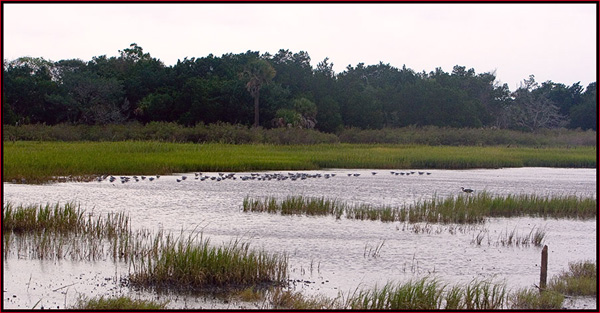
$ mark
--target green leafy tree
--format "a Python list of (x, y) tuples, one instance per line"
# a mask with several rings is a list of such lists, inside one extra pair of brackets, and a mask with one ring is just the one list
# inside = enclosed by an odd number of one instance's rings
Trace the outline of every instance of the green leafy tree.
[[(40, 123), (55, 124), (63, 121), (63, 108), (52, 103), (49, 98), (54, 94), (58, 92), (58, 84), (52, 73), (53, 67), (53, 62), (40, 58), (23, 57), (12, 61), (5, 61), (3, 71), (3, 107), (13, 114), (10, 122), (16, 119), (20, 124), (29, 123)], [(9, 122), (8, 118), (5, 122)]]
[(588, 85), (585, 91), (581, 96), (582, 100), (580, 104), (571, 107), (570, 112), (570, 128), (593, 129), (591, 130), (597, 131), (597, 106), (598, 102), (597, 93), (597, 83), (593, 82)]
[(125, 122), (128, 118), (129, 102), (124, 96), (122, 84), (115, 78), (103, 78), (92, 72), (85, 71), (83, 72), (70, 72), (65, 74), (61, 82), (61, 87), (65, 91), (63, 95), (54, 98), (55, 102), (62, 103), (75, 113), (70, 116), (74, 116), (76, 122), (91, 124), (98, 124), (121, 123)]
[(254, 100), (254, 127), (259, 127), (259, 105), (260, 89), (274, 78), (276, 74), (275, 70), (268, 61), (262, 59), (258, 59), (248, 64), (241, 75), (246, 81), (246, 88)]

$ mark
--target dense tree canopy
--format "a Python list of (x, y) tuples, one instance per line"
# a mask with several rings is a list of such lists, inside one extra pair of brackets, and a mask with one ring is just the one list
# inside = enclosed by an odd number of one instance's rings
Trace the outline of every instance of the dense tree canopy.
[(358, 64), (336, 74), (328, 57), (311, 68), (309, 53), (302, 51), (296, 53), (282, 49), (273, 55), (250, 51), (238, 54), (210, 55), (200, 58), (184, 58), (172, 66), (166, 66), (135, 43), (114, 57), (98, 56), (89, 61), (77, 60), (62, 60), (55, 62), (39, 58), (24, 57), (10, 61), (5, 60), (3, 69), (2, 110), (3, 124), (44, 123), (48, 124), (67, 123), (104, 124), (137, 121), (144, 123), (155, 121), (175, 122), (185, 125), (222, 122), (269, 127), (293, 127), (314, 128), (327, 132), (334, 132), (348, 126), (367, 129), (431, 125), (449, 127), (497, 127), (531, 131), (543, 128), (567, 127), (596, 130), (597, 83), (591, 83), (585, 88), (578, 83), (568, 86), (550, 81), (539, 84), (532, 74), (517, 91), (511, 92), (506, 84), (498, 84), (494, 73), (477, 73), (472, 69), (457, 65), (448, 73), (439, 68), (429, 73), (417, 72), (405, 67), (397, 68), (383, 62), (373, 65)]

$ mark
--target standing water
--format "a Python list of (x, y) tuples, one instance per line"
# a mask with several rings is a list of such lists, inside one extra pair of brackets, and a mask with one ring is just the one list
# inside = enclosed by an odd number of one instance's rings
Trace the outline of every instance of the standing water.
[[(288, 196), (324, 197), (347, 203), (399, 206), (439, 198), (453, 197), (462, 193), (461, 186), (495, 195), (534, 194), (544, 196), (568, 196), (596, 197), (596, 169), (511, 168), (506, 169), (452, 170), (360, 170), (338, 169), (302, 172), (308, 174), (303, 178), (277, 180), (273, 174), (290, 177), (301, 172), (237, 173), (228, 179), (220, 179), (231, 173), (184, 173), (157, 178), (153, 180), (129, 177), (129, 181), (122, 182), (117, 172), (113, 181), (35, 185), (4, 184), (4, 202), (19, 205), (75, 202), (87, 211), (102, 214), (109, 212), (126, 212), (134, 229), (162, 230), (175, 233), (198, 229), (216, 245), (238, 239), (250, 242), (251, 248), (288, 254), (292, 287), (308, 295), (323, 295), (332, 298), (350, 293), (357, 289), (427, 277), (434, 277), (447, 284), (467, 283), (475, 279), (486, 279), (506, 284), (509, 289), (528, 288), (539, 282), (541, 246), (503, 246), (500, 241), (510, 232), (525, 235), (536, 229), (545, 229), (544, 244), (549, 246), (549, 278), (567, 269), (569, 263), (587, 260), (596, 261), (597, 229), (595, 220), (550, 219), (528, 217), (514, 218), (491, 218), (482, 224), (472, 225), (410, 224), (337, 218), (330, 216), (321, 217), (242, 212), (242, 202), (245, 197), (256, 199), (271, 197), (282, 199)], [(91, 297), (103, 295), (130, 295), (153, 296), (120, 285), (121, 278), (127, 276), (130, 270), (127, 264), (117, 262), (47, 261), (24, 259), (18, 255), (8, 255), (3, 263), (4, 309), (63, 308), (73, 304), (79, 294)], [(222, 303), (211, 298), (183, 297), (169, 297), (169, 308), (205, 309), (216, 308), (250, 308), (242, 304)], [(482, 244), (475, 244), (477, 235), (483, 236)]]

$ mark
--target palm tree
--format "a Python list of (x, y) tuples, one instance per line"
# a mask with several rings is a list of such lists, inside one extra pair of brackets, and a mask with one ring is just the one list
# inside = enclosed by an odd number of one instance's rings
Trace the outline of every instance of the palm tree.
[(258, 59), (249, 63), (241, 74), (242, 77), (248, 80), (246, 87), (250, 94), (254, 100), (254, 127), (259, 127), (259, 94), (260, 90), (263, 85), (268, 83), (272, 80), (276, 73), (275, 69), (266, 60), (262, 59)]

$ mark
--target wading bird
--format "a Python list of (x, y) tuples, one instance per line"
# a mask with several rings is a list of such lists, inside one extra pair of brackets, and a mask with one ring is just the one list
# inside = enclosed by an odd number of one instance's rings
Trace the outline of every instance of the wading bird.
[(464, 192), (469, 193), (471, 193), (475, 190), (471, 189), (466, 189), (463, 187), (461, 187), (461, 190)]

